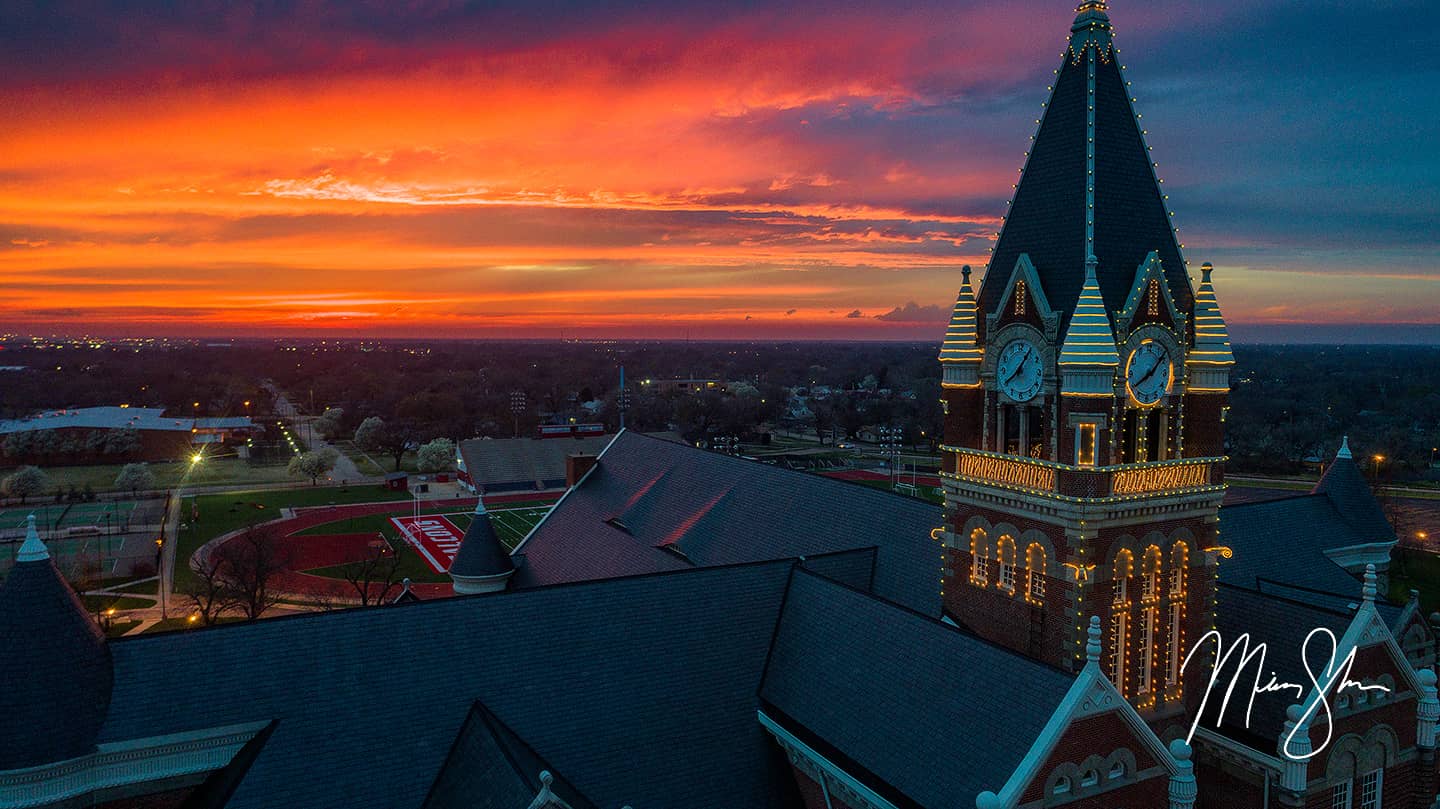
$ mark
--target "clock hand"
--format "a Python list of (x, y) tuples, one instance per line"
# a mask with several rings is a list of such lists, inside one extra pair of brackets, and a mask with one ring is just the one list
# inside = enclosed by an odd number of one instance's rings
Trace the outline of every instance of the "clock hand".
[(1161, 360), (1157, 359), (1156, 361), (1143, 377), (1138, 384), (1142, 384), (1150, 379), (1158, 370), (1161, 364)]

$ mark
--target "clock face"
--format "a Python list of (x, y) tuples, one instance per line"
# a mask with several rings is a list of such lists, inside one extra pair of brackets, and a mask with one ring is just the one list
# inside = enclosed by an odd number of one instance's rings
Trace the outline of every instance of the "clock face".
[(1025, 340), (1016, 340), (1005, 347), (1000, 355), (997, 367), (997, 381), (999, 390), (1016, 402), (1025, 402), (1030, 400), (1040, 391), (1042, 384), (1042, 360), (1039, 350), (1031, 343)]
[(1158, 402), (1169, 390), (1173, 380), (1173, 367), (1167, 351), (1161, 343), (1151, 340), (1143, 343), (1130, 353), (1126, 369), (1126, 379), (1128, 392), (1135, 401), (1143, 405), (1152, 405)]

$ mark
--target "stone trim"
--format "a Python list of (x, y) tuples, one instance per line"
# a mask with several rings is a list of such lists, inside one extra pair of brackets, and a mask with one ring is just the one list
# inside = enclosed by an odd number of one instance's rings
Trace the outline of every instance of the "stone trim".
[(246, 743), (270, 723), (263, 721), (101, 744), (94, 753), (69, 760), (22, 769), (0, 772), (0, 809), (42, 806), (105, 789), (158, 781), (174, 777), (214, 771), (227, 765)]
[(831, 795), (853, 809), (898, 809), (894, 805), (870, 789), (800, 740), (765, 714), (764, 710), (757, 710), (758, 721), (780, 744), (792, 766), (820, 785), (827, 795)]

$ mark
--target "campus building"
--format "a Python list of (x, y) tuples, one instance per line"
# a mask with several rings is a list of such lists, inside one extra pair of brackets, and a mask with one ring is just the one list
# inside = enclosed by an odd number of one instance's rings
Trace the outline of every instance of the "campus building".
[[(625, 432), (609, 440), (542, 521), (507, 555), (479, 509), (456, 558), (456, 592), (477, 594), (105, 642), (32, 531), (0, 597), (0, 806), (453, 807), (925, 809), (1107, 808), (1156, 809), (1428, 809), (1436, 799), (1436, 639), (1415, 598), (1391, 604), (1382, 588), (1394, 536), (1344, 445), (1312, 493), (1225, 508), (1224, 428), (1232, 358), (1209, 267), (1191, 282), (1114, 51), (1105, 3), (1082, 3), (993, 259), (978, 292), (966, 272), (941, 352), (945, 422), (944, 507)], [(1305, 646), (1328, 630), (1349, 684), (1307, 677)], [(1245, 634), (1268, 647), (1265, 659), (1223, 652)], [(1232, 676), (1244, 704), (1223, 704)]]
[(0, 460), (8, 464), (35, 463), (48, 465), (142, 461), (159, 462), (184, 460), (197, 445), (225, 443), (258, 435), (262, 429), (247, 417), (214, 417), (202, 418), (167, 416), (162, 408), (103, 406), (49, 411), (18, 419), (0, 421)]

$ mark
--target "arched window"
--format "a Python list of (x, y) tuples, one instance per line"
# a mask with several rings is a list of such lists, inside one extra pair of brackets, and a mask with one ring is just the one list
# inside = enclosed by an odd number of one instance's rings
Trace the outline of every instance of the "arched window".
[(989, 550), (988, 539), (984, 530), (980, 528), (975, 528), (971, 535), (971, 549), (972, 561), (970, 577), (971, 583), (983, 587), (988, 585), (988, 562)]
[(1188, 566), (1188, 546), (1182, 541), (1177, 541), (1171, 551), (1171, 561), (1169, 595), (1169, 624), (1167, 642), (1168, 652), (1166, 678), (1167, 685), (1174, 685), (1178, 683), (1186, 647), (1183, 627), (1186, 608), (1185, 600), (1186, 588), (1185, 577)]
[(1046, 553), (1044, 548), (1039, 542), (1033, 542), (1028, 545), (1026, 552), (1026, 601), (1036, 605), (1043, 605), (1045, 593), (1045, 583)]
[(998, 584), (999, 589), (1011, 594), (1015, 593), (1015, 572), (1016, 552), (1015, 543), (1012, 537), (1008, 535), (1002, 535), (997, 542)]
[(1143, 579), (1144, 585), (1141, 619), (1141, 644), (1136, 694), (1147, 694), (1151, 692), (1152, 678), (1155, 660), (1155, 646), (1158, 615), (1159, 587), (1161, 575), (1161, 552), (1157, 546), (1152, 545), (1147, 548), (1144, 559)]
[(1130, 550), (1122, 549), (1116, 555), (1112, 572), (1113, 586), (1113, 597), (1111, 617), (1111, 662), (1110, 679), (1122, 696), (1126, 695), (1126, 674), (1129, 657), (1128, 650), (1130, 640), (1129, 633), (1129, 582), (1133, 572), (1133, 558)]
[(1081, 777), (1080, 784), (1083, 787), (1090, 787), (1099, 784), (1099, 776), (1098, 771), (1091, 769), (1084, 772)]
[(1107, 775), (1107, 780), (1113, 780), (1123, 778), (1126, 774), (1126, 764), (1122, 761), (1117, 761), (1111, 767)]
[(1070, 777), (1062, 776), (1055, 781), (1051, 791), (1051, 795), (1061, 795), (1070, 794), (1072, 787)]

